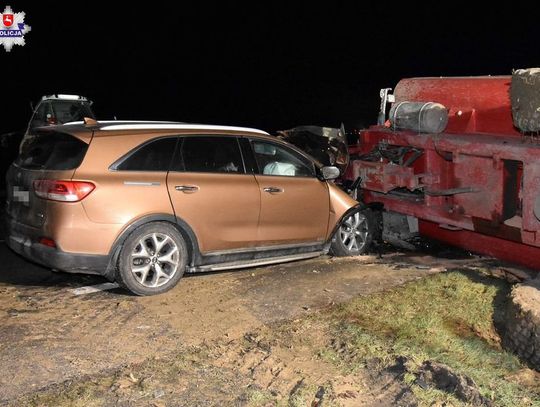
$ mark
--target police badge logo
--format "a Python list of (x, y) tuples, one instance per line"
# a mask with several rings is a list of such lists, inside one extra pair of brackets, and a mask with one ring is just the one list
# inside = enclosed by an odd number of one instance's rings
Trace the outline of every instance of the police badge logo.
[(0, 26), (0, 44), (2, 44), (7, 52), (10, 52), (14, 45), (25, 45), (24, 35), (28, 33), (32, 28), (24, 22), (25, 17), (25, 13), (23, 12), (14, 13), (10, 6), (7, 6), (1, 14), (2, 18), (2, 26)]
[(10, 14), (4, 13), (2, 16), (3, 23), (5, 27), (11, 27), (13, 24), (13, 14)]

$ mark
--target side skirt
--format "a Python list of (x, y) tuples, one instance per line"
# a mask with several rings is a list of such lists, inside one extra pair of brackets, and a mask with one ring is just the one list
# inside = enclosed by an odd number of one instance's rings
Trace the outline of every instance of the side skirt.
[(247, 260), (242, 260), (222, 263), (205, 265), (191, 268), (187, 271), (192, 272), (214, 271), (223, 270), (228, 270), (252, 267), (288, 262), (305, 259), (317, 257), (326, 253), (328, 251), (318, 251), (314, 252), (304, 253), (290, 255), (264, 258)]
[(330, 243), (320, 243), (316, 244), (305, 244), (246, 249), (248, 250), (236, 250), (217, 252), (212, 252), (201, 256), (201, 263), (188, 267), (187, 272), (233, 269), (285, 262), (316, 257), (327, 253), (330, 247)]

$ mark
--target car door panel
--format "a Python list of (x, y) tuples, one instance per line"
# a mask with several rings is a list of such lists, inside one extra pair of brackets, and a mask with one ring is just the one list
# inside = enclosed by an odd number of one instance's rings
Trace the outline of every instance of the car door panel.
[[(182, 163), (173, 167), (167, 178), (167, 186), (175, 214), (189, 225), (194, 231), (197, 237), (200, 251), (204, 253), (251, 247), (257, 244), (257, 227), (260, 209), (260, 194), (257, 183), (253, 174), (245, 174), (238, 144), (234, 136), (213, 137), (207, 136), (190, 136), (183, 139), (175, 160)], [(234, 141), (235, 149), (234, 154), (228, 154), (232, 146), (230, 141)]]
[(256, 178), (261, 195), (261, 210), (259, 222), (257, 239), (261, 245), (297, 243), (304, 242), (317, 242), (324, 241), (327, 233), (329, 217), (329, 193), (327, 183), (316, 178), (314, 165), (312, 161), (298, 152), (293, 150), (288, 146), (268, 140), (253, 140), (251, 142), (251, 152), (255, 160), (256, 168)]
[[(257, 180), (261, 194), (261, 211), (257, 239), (260, 244), (279, 244), (324, 241), (327, 231), (329, 216), (329, 196), (327, 184), (314, 178), (256, 175)], [(278, 192), (264, 191), (270, 188), (282, 190)]]
[[(260, 195), (253, 175), (245, 175), (194, 173), (170, 172), (167, 181), (168, 188), (176, 215), (189, 224), (194, 231), (198, 239), (201, 252), (232, 249), (253, 246), (256, 238), (256, 228), (259, 214), (260, 200)], [(180, 187), (193, 187), (197, 190), (184, 190)]]

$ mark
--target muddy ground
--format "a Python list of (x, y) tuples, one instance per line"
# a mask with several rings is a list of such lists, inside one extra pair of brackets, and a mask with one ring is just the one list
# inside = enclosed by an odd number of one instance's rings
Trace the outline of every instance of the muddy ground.
[[(10, 251), (2, 241), (0, 245), (1, 272), (0, 280), (0, 403), (17, 405), (20, 398), (62, 383), (108, 375), (128, 366), (138, 365), (147, 360), (163, 360), (170, 364), (170, 355), (185, 349), (187, 362), (182, 365), (183, 384), (175, 383), (177, 405), (214, 405), (226, 400), (232, 403), (245, 396), (240, 390), (253, 385), (266, 391), (275, 387), (274, 393), (300, 391), (306, 371), (322, 383), (334, 377), (334, 388), (342, 388), (343, 404), (354, 394), (354, 404), (372, 404), (383, 393), (398, 393), (402, 390), (386, 376), (354, 378), (341, 377), (330, 367), (321, 368), (320, 363), (303, 356), (301, 344), (293, 348), (286, 343), (286, 332), (281, 332), (269, 354), (263, 343), (275, 336), (269, 327), (284, 321), (294, 323), (295, 319), (359, 295), (366, 295), (454, 267), (473, 264), (478, 258), (451, 260), (420, 254), (389, 254), (351, 258), (320, 258), (268, 267), (229, 272), (187, 275), (177, 287), (164, 295), (140, 298), (119, 289), (75, 296), (72, 289), (106, 282), (100, 277), (57, 273), (27, 262)], [(326, 346), (322, 333), (319, 346)], [(139, 405), (132, 400), (127, 405)]]

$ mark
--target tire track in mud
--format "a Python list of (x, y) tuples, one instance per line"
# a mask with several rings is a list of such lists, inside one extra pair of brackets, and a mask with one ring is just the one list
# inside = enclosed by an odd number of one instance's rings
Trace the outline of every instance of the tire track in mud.
[(82, 285), (80, 279), (67, 275), (62, 286), (4, 286), (0, 285), (0, 316), (2, 320), (0, 330), (0, 403), (46, 387), (52, 384), (116, 369), (128, 364), (141, 362), (150, 357), (167, 352), (175, 343), (169, 340), (173, 334), (168, 326), (147, 313), (134, 297), (121, 294), (100, 292), (83, 296), (75, 296), (68, 290), (71, 285)]

